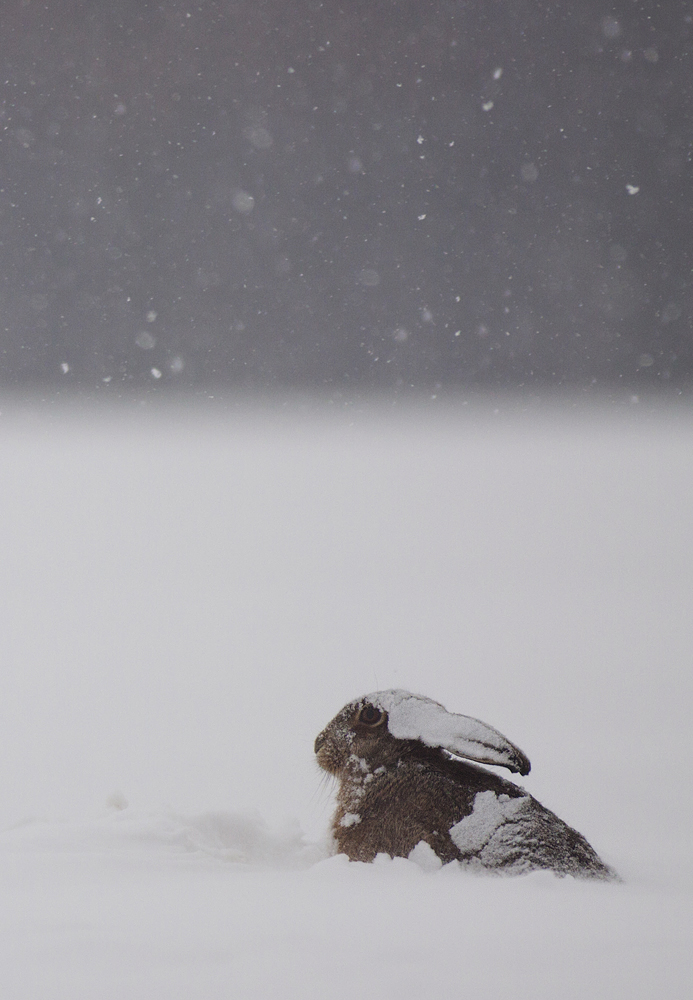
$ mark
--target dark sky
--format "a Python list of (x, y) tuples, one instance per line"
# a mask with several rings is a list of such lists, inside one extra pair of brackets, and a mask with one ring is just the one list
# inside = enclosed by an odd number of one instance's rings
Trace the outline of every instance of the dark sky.
[(224, 384), (268, 389), (292, 385), (340, 387), (590, 385), (685, 386), (693, 374), (693, 176), (693, 3), (497, 0), (351, 0), (349, 4), (300, 0), (211, 0), (201, 3), (83, 0), (4, 0), (0, 17), (0, 276), (2, 385)]

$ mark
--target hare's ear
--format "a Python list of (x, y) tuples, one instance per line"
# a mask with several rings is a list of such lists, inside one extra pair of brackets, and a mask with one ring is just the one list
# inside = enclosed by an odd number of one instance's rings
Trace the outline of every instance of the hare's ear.
[(523, 776), (529, 773), (531, 764), (525, 754), (498, 731), (477, 719), (448, 712), (442, 705), (428, 698), (401, 690), (390, 690), (369, 695), (367, 700), (386, 711), (388, 715), (388, 729), (394, 738), (419, 740), (429, 746), (441, 748), (454, 755), (481, 763), (502, 766)]

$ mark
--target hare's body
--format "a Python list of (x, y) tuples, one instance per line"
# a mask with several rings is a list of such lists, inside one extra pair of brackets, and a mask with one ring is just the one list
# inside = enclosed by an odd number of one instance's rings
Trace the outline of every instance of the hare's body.
[(333, 831), (337, 849), (354, 861), (372, 861), (378, 853), (406, 857), (421, 841), (426, 842), (443, 862), (455, 860), (477, 867), (514, 874), (542, 868), (583, 877), (609, 878), (614, 876), (583, 837), (518, 786), (489, 771), (457, 758), (463, 747), (465, 755), (528, 773), (529, 763), (522, 753), (500, 734), (476, 720), (452, 715), (434, 703), (405, 692), (380, 692), (346, 706), (315, 741), (319, 764), (340, 780)]

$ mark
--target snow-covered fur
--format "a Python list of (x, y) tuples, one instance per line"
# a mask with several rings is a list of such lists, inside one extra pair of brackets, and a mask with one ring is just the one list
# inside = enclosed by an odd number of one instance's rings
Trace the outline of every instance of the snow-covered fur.
[(499, 765), (524, 775), (531, 767), (525, 755), (496, 730), (475, 719), (447, 712), (441, 704), (400, 689), (370, 694), (346, 705), (316, 739), (315, 751), (319, 765), (338, 779), (337, 808), (332, 825), (338, 851), (357, 861), (371, 862), (379, 853), (405, 857), (423, 840), (444, 863), (454, 860), (493, 871), (518, 874), (541, 868), (565, 875), (606, 879), (617, 877), (582, 836), (518, 786), (489, 771), (458, 758)]

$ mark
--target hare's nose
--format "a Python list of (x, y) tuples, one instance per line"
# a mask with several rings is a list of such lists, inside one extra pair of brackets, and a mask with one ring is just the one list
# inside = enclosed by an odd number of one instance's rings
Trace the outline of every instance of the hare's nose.
[(314, 747), (314, 753), (317, 755), (319, 751), (326, 741), (326, 736), (324, 731), (319, 734), (315, 740)]

